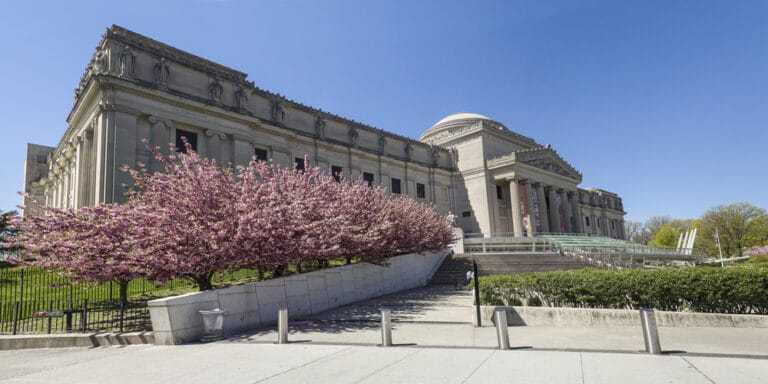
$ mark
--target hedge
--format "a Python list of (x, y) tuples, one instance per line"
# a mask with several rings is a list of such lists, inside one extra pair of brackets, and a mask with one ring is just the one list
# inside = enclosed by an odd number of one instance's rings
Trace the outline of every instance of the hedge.
[(526, 273), (511, 275), (499, 275), (480, 278), (480, 292), (482, 304), (510, 306), (515, 305), (590, 308), (635, 309), (643, 307), (667, 311), (683, 311), (742, 314), (768, 314), (768, 266), (746, 266), (724, 268), (694, 268), (643, 270), (638, 269), (614, 270), (587, 269), (568, 271)]

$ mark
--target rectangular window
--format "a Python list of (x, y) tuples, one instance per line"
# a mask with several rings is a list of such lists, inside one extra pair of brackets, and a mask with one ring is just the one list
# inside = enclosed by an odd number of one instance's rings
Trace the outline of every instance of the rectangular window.
[(503, 200), (503, 196), (502, 187), (498, 186), (496, 186), (496, 192), (498, 201), (499, 200)]
[(374, 181), (374, 174), (366, 172), (364, 172), (363, 175), (363, 179), (368, 185), (370, 187), (373, 185)]
[(189, 144), (192, 150), (197, 151), (197, 133), (187, 131), (179, 129), (175, 129), (175, 137), (176, 147), (178, 152), (186, 153), (186, 147), (184, 142), (181, 138), (186, 138), (187, 143)]
[(416, 188), (417, 198), (426, 198), (425, 185), (426, 184), (416, 183)]
[(600, 228), (600, 218), (596, 218), (597, 229), (598, 228)]
[(391, 183), (391, 193), (396, 194), (401, 194), (401, 181), (400, 179), (392, 178)]
[(295, 168), (297, 172), (304, 172), (305, 168), (305, 160), (304, 158), (296, 157), (295, 160)]
[(268, 159), (268, 154), (267, 150), (259, 148), (255, 148), (254, 150), (254, 154), (256, 158), (260, 161), (267, 161)]
[(611, 230), (614, 230), (615, 229), (615, 225), (613, 220), (610, 221), (611, 226)]
[(471, 211), (465, 211), (463, 212), (462, 213), (462, 217), (471, 217)]
[(589, 216), (585, 216), (585, 218), (586, 226), (590, 226), (590, 220)]
[(341, 173), (343, 172), (343, 168), (339, 166), (332, 166), (331, 169), (332, 175), (334, 179), (338, 182), (340, 182), (341, 178)]

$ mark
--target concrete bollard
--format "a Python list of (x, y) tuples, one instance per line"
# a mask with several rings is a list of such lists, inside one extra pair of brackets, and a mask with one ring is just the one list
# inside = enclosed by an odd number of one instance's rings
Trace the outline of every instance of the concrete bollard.
[(503, 350), (507, 350), (511, 349), (509, 340), (508, 331), (508, 322), (507, 318), (506, 309), (502, 308), (496, 308), (494, 312), (494, 319), (496, 327), (498, 343), (499, 349)]
[(386, 308), (382, 308), (381, 311), (382, 340), (382, 347), (388, 347), (392, 346), (392, 330), (391, 309)]
[(280, 308), (278, 314), (278, 344), (283, 344), (288, 343), (288, 312), (287, 308)]
[(643, 332), (643, 336), (646, 352), (652, 354), (660, 354), (661, 350), (657, 326), (654, 309), (642, 308), (640, 310), (641, 325)]

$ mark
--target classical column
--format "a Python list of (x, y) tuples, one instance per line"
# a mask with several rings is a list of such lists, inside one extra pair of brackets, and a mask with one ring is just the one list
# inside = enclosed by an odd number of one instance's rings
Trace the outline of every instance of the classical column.
[(520, 200), (518, 183), (513, 179), (509, 181), (510, 189), (510, 201), (512, 216), (512, 225), (514, 236), (518, 237), (522, 236), (522, 215), (520, 207)]
[(541, 233), (549, 233), (549, 223), (547, 207), (545, 194), (543, 184), (538, 182), (536, 185), (537, 197), (539, 208), (539, 218), (541, 226)]
[(215, 159), (219, 164), (223, 163), (221, 157), (221, 140), (222, 138), (220, 133), (209, 129), (205, 131), (206, 136), (209, 138), (206, 144), (207, 153), (205, 154), (207, 158)]
[(578, 192), (571, 191), (570, 193), (573, 199), (572, 204), (573, 213), (574, 219), (576, 226), (576, 233), (582, 234), (585, 232), (583, 226), (583, 219), (581, 214), (581, 210), (579, 204)]
[(524, 180), (525, 196), (525, 218), (528, 224), (528, 228), (526, 228), (528, 238), (534, 236), (536, 231), (535, 226), (534, 208), (533, 201), (531, 180)]
[(559, 207), (557, 203), (556, 191), (555, 187), (551, 187), (548, 191), (549, 205), (549, 217), (550, 233), (561, 233), (561, 225), (559, 211)]
[(571, 204), (568, 197), (570, 192), (566, 190), (561, 190), (560, 193), (563, 207), (562, 212), (563, 210), (563, 216), (564, 228), (566, 233), (573, 233), (572, 220), (571, 222), (572, 212)]

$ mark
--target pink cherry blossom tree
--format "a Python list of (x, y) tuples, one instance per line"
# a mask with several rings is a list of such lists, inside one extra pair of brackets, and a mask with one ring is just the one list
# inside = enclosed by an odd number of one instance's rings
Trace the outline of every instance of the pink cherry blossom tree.
[(238, 219), (234, 203), (237, 196), (237, 184), (231, 168), (221, 167), (214, 161), (200, 156), (187, 145), (187, 153), (174, 153), (167, 155), (160, 152), (158, 148), (151, 148), (155, 157), (163, 166), (163, 171), (151, 173), (145, 168), (129, 171), (133, 177), (135, 188), (130, 193), (130, 204), (141, 208), (144, 222), (152, 227), (152, 252), (146, 256), (147, 273), (150, 279), (161, 282), (177, 277), (192, 279), (201, 290), (213, 289), (211, 279), (216, 272), (233, 268), (238, 264), (239, 250), (236, 236)]
[(14, 218), (13, 225), (19, 232), (12, 240), (14, 244), (24, 250), (26, 257), (20, 263), (44, 268), (66, 272), (68, 277), (76, 281), (87, 281), (101, 284), (110, 281), (116, 281), (119, 285), (119, 297), (122, 303), (127, 303), (127, 287), (130, 280), (143, 276), (147, 273), (144, 261), (152, 249), (146, 241), (150, 234), (152, 227), (146, 223), (140, 209), (128, 205), (105, 204), (94, 207), (87, 207), (76, 210), (62, 210), (49, 207), (42, 208), (40, 216), (28, 216)]
[(107, 204), (75, 211), (44, 208), (42, 216), (30, 216), (18, 220), (16, 226), (22, 233), (13, 240), (34, 257), (33, 264), (43, 267), (70, 271), (73, 277), (100, 282), (111, 280), (125, 282), (134, 277), (143, 276), (161, 282), (180, 277), (193, 280), (201, 290), (212, 289), (212, 276), (217, 272), (242, 268), (256, 268), (280, 273), (287, 265), (317, 262), (323, 264), (334, 257), (359, 258), (363, 261), (382, 264), (388, 257), (404, 253), (443, 250), (452, 240), (451, 222), (432, 207), (405, 197), (393, 197), (380, 187), (370, 187), (363, 181), (336, 181), (329, 173), (307, 163), (302, 171), (254, 159), (237, 173), (197, 154), (187, 145), (187, 153), (162, 154), (158, 147), (149, 147), (163, 168), (162, 172), (151, 173), (145, 168), (130, 170), (135, 186), (129, 193), (129, 202), (123, 205)]

